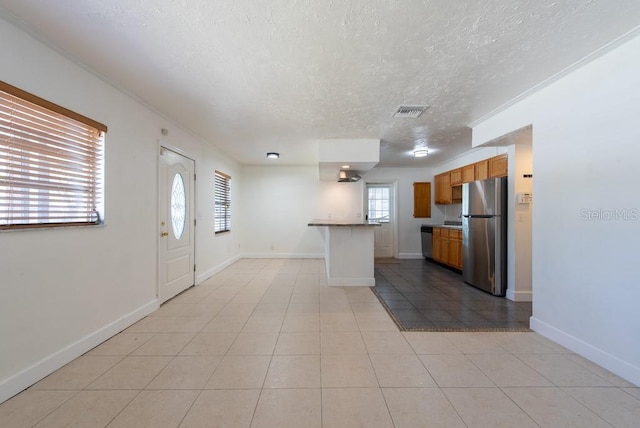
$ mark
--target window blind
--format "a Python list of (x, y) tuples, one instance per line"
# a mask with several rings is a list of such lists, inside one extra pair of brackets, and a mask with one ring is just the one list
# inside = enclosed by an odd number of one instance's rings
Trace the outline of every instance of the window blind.
[(5, 229), (98, 224), (102, 220), (99, 211), (102, 200), (103, 150), (104, 134), (107, 130), (106, 126), (0, 81), (0, 229)]
[(219, 171), (215, 171), (215, 200), (214, 225), (215, 233), (227, 232), (231, 230), (231, 210), (230, 187), (230, 183), (231, 177), (228, 175)]

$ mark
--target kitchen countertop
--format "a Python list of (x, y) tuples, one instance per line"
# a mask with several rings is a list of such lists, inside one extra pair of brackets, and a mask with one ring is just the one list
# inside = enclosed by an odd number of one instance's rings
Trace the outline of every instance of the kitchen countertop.
[(460, 230), (462, 229), (462, 224), (447, 224), (447, 222), (444, 223), (446, 224), (438, 224), (430, 225), (426, 225), (424, 226), (429, 226), (437, 228), (444, 228)]
[(380, 226), (381, 224), (376, 222), (362, 221), (337, 220), (335, 219), (315, 219), (308, 223), (308, 226), (328, 226), (349, 227), (376, 226)]

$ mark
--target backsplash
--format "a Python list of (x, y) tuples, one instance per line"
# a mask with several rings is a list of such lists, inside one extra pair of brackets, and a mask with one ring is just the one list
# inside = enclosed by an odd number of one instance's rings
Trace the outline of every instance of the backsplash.
[(462, 204), (458, 203), (454, 204), (445, 205), (444, 212), (445, 216), (444, 221), (449, 221), (460, 222), (461, 220)]

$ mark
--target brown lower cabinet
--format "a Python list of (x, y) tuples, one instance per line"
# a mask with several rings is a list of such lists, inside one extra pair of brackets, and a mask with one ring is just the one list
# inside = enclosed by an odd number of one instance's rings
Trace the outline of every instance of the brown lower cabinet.
[(462, 247), (461, 230), (446, 228), (433, 228), (433, 245), (432, 256), (433, 260), (460, 270), (462, 269)]

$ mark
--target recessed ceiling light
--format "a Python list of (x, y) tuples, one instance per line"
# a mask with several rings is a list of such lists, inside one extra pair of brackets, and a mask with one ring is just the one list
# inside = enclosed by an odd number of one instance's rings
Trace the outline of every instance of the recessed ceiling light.
[(266, 152), (266, 157), (270, 159), (278, 159), (280, 156), (280, 154), (276, 152), (268, 152), (267, 154)]
[(345, 165), (347, 164), (343, 165), (340, 167), (343, 169), (349, 169), (350, 167), (350, 165)]
[(414, 157), (426, 157), (428, 154), (428, 150), (425, 148), (421, 149), (419, 149), (414, 151), (413, 153)]

